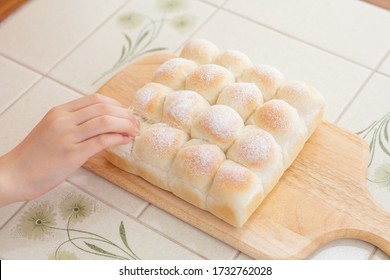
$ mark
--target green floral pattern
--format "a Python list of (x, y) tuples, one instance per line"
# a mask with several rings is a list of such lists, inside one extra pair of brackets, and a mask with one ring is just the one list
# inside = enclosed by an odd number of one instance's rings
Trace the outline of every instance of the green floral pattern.
[[(76, 195), (70, 194), (64, 198), (60, 204), (56, 207), (48, 202), (43, 202), (36, 204), (25, 210), (16, 226), (16, 230), (21, 237), (34, 240), (42, 240), (47, 234), (57, 232), (65, 232), (67, 238), (59, 243), (56, 249), (49, 255), (48, 259), (77, 259), (76, 251), (78, 251), (107, 258), (123, 260), (130, 259), (140, 259), (130, 247), (127, 235), (123, 221), (120, 222), (118, 233), (121, 243), (116, 243), (98, 234), (71, 226), (77, 223), (81, 223), (92, 215), (95, 201), (81, 194)], [(63, 219), (63, 227), (57, 225), (56, 217), (57, 215), (56, 210), (60, 211), (60, 215)]]
[(161, 13), (161, 16), (157, 18), (152, 18), (147, 15), (133, 11), (119, 15), (117, 19), (118, 25), (122, 28), (123, 44), (121, 47), (118, 58), (109, 69), (102, 73), (101, 76), (92, 83), (93, 85), (100, 81), (104, 77), (117, 71), (127, 64), (144, 55), (153, 52), (165, 50), (168, 48), (164, 46), (151, 47), (152, 45), (161, 34), (161, 32), (164, 26), (170, 27), (181, 34), (194, 26), (196, 22), (196, 18), (194, 15), (182, 12), (188, 7), (188, 3), (184, 0), (156, 0), (156, 6)]
[(370, 155), (368, 167), (371, 169), (374, 169), (373, 174), (366, 179), (369, 181), (375, 183), (384, 187), (390, 190), (390, 162), (387, 162), (380, 164), (375, 168), (372, 166), (374, 159), (378, 153), (384, 154), (387, 160), (389, 160), (390, 154), (390, 140), (389, 136), (390, 116), (390, 111), (381, 118), (375, 121), (370, 125), (366, 128), (356, 133), (361, 136), (366, 140), (369, 145)]

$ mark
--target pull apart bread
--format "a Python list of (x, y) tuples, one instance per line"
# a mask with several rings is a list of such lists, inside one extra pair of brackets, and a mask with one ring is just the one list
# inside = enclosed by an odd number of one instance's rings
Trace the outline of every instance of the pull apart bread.
[(130, 95), (131, 101), (130, 109), (141, 121), (141, 133), (130, 144), (108, 148), (105, 154), (108, 160), (119, 168), (132, 173), (196, 206), (209, 212), (236, 227), (242, 227), (247, 220), (271, 191), (285, 171), (295, 159), (307, 140), (321, 121), (325, 102), (322, 96), (315, 88), (301, 81), (286, 80), (282, 73), (270, 65), (254, 64), (244, 53), (234, 50), (220, 51), (218, 47), (208, 41), (201, 39), (195, 39), (188, 42), (183, 48), (179, 57), (168, 60), (157, 69), (152, 81)]

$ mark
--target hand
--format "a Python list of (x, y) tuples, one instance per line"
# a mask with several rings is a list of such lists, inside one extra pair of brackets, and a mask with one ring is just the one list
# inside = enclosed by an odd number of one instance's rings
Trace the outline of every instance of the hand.
[(0, 206), (13, 202), (33, 199), (45, 193), (53, 188), (74, 172), (93, 155), (110, 146), (128, 143), (132, 137), (138, 136), (139, 130), (139, 123), (132, 114), (117, 101), (99, 94), (95, 94), (78, 99), (53, 108), (44, 117), (20, 144), (11, 151), (0, 158)]

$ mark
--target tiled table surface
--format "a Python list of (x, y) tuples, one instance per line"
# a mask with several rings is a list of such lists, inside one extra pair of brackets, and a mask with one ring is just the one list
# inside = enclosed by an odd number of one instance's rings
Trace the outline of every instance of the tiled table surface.
[[(0, 24), (0, 155), (11, 149), (23, 138), (51, 107), (94, 92), (127, 63), (117, 63), (121, 54), (128, 46), (127, 35), (134, 43), (143, 30), (151, 30), (155, 35), (149, 46), (140, 48), (145, 52), (158, 47), (177, 53), (184, 41), (194, 36), (211, 40), (222, 49), (227, 48), (242, 50), (255, 62), (273, 65), (290, 78), (304, 80), (316, 86), (325, 96), (327, 104), (326, 119), (354, 132), (363, 131), (376, 121), (372, 129), (361, 134), (372, 147), (372, 161), (369, 167), (367, 185), (374, 199), (385, 208), (390, 210), (390, 144), (385, 126), (390, 127), (390, 12), (359, 0), (305, 0), (295, 1), (273, 0), (252, 0), (243, 2), (238, 0), (147, 0), (82, 0), (57, 1), (37, 0), (30, 2)], [(126, 258), (138, 257), (144, 259), (248, 259), (244, 254), (130, 194), (88, 171), (82, 168), (64, 183), (39, 199), (26, 203), (17, 203), (0, 209), (0, 259), (19, 259), (77, 258), (81, 259)], [(373, 245), (357, 240), (345, 239), (335, 241), (318, 250), (310, 259), (390, 259)], [(31, 222), (38, 215), (46, 219), (48, 226), (37, 230)], [(79, 211), (69, 223), (68, 217), (73, 206), (79, 207)]]

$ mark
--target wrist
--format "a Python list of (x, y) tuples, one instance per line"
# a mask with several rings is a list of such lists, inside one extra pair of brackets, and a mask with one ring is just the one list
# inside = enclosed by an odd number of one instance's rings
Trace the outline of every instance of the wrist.
[(12, 151), (0, 157), (0, 207), (16, 202), (25, 200), (22, 193), (20, 193), (20, 189), (19, 185), (21, 185), (17, 182), (17, 178), (21, 176), (21, 174), (16, 174), (14, 167), (15, 162), (12, 158)]

